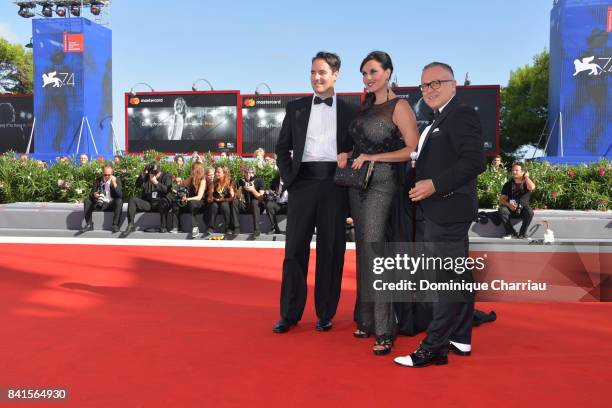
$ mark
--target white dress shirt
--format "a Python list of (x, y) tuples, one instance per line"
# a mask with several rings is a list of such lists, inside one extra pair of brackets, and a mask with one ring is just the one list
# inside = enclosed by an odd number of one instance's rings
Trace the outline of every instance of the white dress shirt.
[(110, 179), (104, 183), (104, 201), (110, 203), (113, 199), (111, 195), (110, 189), (111, 185), (111, 179)]
[[(435, 120), (432, 124), (426, 127), (421, 134), (419, 138), (417, 154), (417, 159), (420, 154), (423, 145), (430, 129), (435, 123)], [(440, 115), (443, 110), (450, 102), (453, 98), (452, 97), (449, 101), (440, 108), (439, 109)]]
[(302, 162), (337, 162), (337, 143), (336, 139), (337, 127), (337, 103), (336, 96), (334, 93), (333, 98), (333, 102), (331, 107), (324, 103), (314, 104), (314, 94), (313, 96), (304, 149), (302, 158)]

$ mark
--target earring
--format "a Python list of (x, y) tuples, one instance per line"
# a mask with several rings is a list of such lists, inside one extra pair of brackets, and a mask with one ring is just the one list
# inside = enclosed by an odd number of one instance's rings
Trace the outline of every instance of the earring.
[(389, 101), (390, 88), (387, 86), (387, 101)]

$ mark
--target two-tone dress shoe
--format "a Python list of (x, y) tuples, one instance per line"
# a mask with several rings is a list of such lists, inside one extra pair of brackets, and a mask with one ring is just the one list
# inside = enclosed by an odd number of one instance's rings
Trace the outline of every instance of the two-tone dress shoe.
[(431, 365), (444, 365), (448, 364), (448, 360), (447, 356), (439, 353), (433, 353), (430, 351), (420, 348), (408, 356), (403, 356), (397, 357), (393, 360), (396, 364), (408, 367), (414, 368), (418, 368), (425, 367)]
[(449, 343), (449, 352), (451, 352), (456, 355), (466, 357), (471, 355), (471, 345), (469, 344), (464, 344), (451, 341)]
[(331, 329), (333, 326), (332, 321), (328, 320), (327, 321), (319, 320), (318, 319), (316, 326), (316, 330), (322, 332), (331, 330)]

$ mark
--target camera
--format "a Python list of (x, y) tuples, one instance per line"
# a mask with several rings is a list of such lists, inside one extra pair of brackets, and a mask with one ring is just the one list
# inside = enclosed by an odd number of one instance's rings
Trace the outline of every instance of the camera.
[(187, 197), (189, 192), (187, 188), (188, 187), (180, 186), (176, 188), (176, 203), (179, 207), (183, 207), (187, 205), (187, 201), (183, 199)]
[(273, 190), (266, 190), (264, 193), (264, 200), (268, 202), (274, 202), (278, 201), (279, 197), (279, 195)]
[(144, 170), (145, 174), (147, 175), (149, 179), (154, 176), (156, 176), (159, 172), (159, 167), (155, 164), (150, 164), (146, 166)]
[(96, 199), (95, 206), (96, 209), (101, 209), (106, 201), (104, 184), (99, 184), (96, 188), (96, 193), (98, 193), (98, 195)]

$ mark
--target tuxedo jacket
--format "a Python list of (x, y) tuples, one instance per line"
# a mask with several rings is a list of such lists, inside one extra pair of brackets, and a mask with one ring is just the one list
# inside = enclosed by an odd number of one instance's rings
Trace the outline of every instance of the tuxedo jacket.
[[(300, 167), (304, 150), (308, 125), (312, 104), (313, 97), (312, 95), (289, 102), (286, 109), (286, 113), (283, 122), (276, 147), (277, 161), (278, 168), (286, 188), (290, 187), (297, 177)], [(337, 96), (335, 98), (337, 118), (337, 131), (336, 135), (337, 153), (350, 152), (353, 147), (353, 142), (348, 133), (348, 127), (350, 122), (355, 116), (359, 107), (346, 103)], [(293, 157), (290, 155), (293, 150)]]
[(417, 160), (416, 169), (416, 180), (432, 179), (436, 192), (421, 202), (422, 209), (426, 217), (439, 224), (474, 221), (477, 217), (478, 201), (476, 186), (476, 177), (485, 170), (486, 163), (483, 148), (482, 128), (478, 115), (473, 108), (461, 103), (455, 96), (444, 109), (432, 125), (429, 130)]

